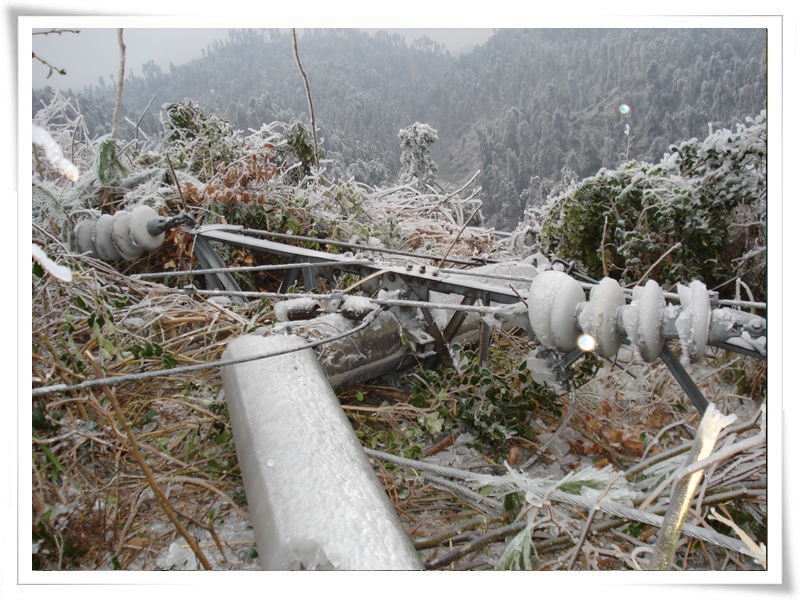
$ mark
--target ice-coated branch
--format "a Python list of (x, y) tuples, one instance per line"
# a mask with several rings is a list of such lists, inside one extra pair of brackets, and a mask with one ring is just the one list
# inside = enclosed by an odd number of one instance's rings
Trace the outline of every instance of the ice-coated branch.
[(45, 151), (46, 157), (49, 163), (71, 181), (74, 182), (79, 178), (79, 170), (74, 164), (64, 157), (61, 148), (50, 135), (48, 131), (41, 127), (33, 124), (32, 143), (39, 146)]
[(315, 116), (309, 82), (305, 71), (300, 60), (295, 29), (293, 27), (292, 32), (293, 46), (296, 60), (304, 82), (308, 101), (311, 120), (311, 126), (314, 145), (314, 159), (317, 173), (319, 173), (320, 168), (319, 161), (319, 153), (317, 136), (316, 131)]
[[(542, 502), (552, 501), (588, 510), (598, 510), (610, 515), (662, 528), (666, 518), (654, 513), (630, 507), (618, 502), (603, 500), (597, 496), (587, 497), (542, 487), (545, 482), (531, 480), (535, 485), (525, 487), (525, 494), (531, 494), (529, 501)], [(496, 476), (443, 466), (392, 455), (365, 447), (364, 451), (369, 456), (385, 462), (390, 462), (400, 466), (429, 472), (446, 477), (473, 482), (483, 485), (490, 485), (497, 490), (523, 490), (522, 486), (509, 483), (509, 478), (519, 477), (523, 483), (527, 475), (509, 469), (509, 476)], [(755, 558), (759, 557), (744, 542), (694, 525), (687, 524), (682, 528), (687, 535)], [(517, 522), (518, 529), (506, 530), (502, 537), (518, 533), (523, 526)], [(427, 567), (432, 568), (430, 562)]]
[(69, 268), (64, 266), (59, 265), (49, 258), (41, 248), (34, 243), (32, 246), (32, 254), (33, 258), (42, 268), (53, 276), (60, 280), (68, 283), (72, 281), (72, 274)]
[(111, 138), (112, 140), (116, 139), (118, 120), (120, 111), (124, 78), (125, 64), (125, 52), (126, 48), (123, 39), (123, 28), (118, 28), (118, 38), (120, 50), (120, 66), (117, 93), (113, 121)]

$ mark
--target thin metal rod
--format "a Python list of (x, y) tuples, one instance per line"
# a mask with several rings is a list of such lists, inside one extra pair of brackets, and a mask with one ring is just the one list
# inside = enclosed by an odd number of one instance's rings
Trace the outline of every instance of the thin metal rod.
[[(393, 299), (370, 299), (371, 303), (387, 306), (402, 306), (433, 309), (472, 312), (490, 314), (503, 310), (503, 306), (492, 307), (488, 306), (472, 306), (461, 304), (437, 303), (409, 300)], [(237, 295), (245, 297), (264, 298), (276, 298), (305, 297), (315, 299), (329, 299), (331, 294), (298, 294), (263, 292), (220, 292), (220, 290), (193, 290), (194, 293), (205, 295)], [(173, 294), (182, 290), (172, 290)]]
[(294, 268), (320, 267), (342, 265), (354, 265), (366, 263), (363, 259), (354, 259), (352, 260), (332, 260), (328, 262), (315, 262), (291, 263), (276, 265), (266, 265), (247, 267), (232, 267), (161, 272), (136, 274), (131, 276), (134, 279), (145, 279), (175, 276), (184, 276), (214, 274), (218, 273), (257, 272), (262, 271), (285, 270)]

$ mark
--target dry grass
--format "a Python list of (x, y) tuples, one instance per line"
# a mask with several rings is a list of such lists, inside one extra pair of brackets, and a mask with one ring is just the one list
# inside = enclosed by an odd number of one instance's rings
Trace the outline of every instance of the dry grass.
[[(196, 536), (213, 544), (216, 529), (229, 517), (246, 524), (247, 511), (224, 403), (220, 398), (221, 382), (216, 368), (203, 372), (125, 383), (105, 392), (98, 388), (34, 397), (33, 408), (41, 416), (33, 447), (33, 528), (42, 540), (38, 557), (43, 568), (153, 568), (155, 558), (176, 539), (177, 534), (154, 496), (154, 491), (132, 453), (124, 428), (130, 426), (158, 490), (168, 497), (181, 522), (192, 526)], [(89, 356), (98, 362), (105, 377), (156, 370), (172, 365), (200, 364), (218, 359), (227, 342), (242, 333), (244, 317), (204, 301), (170, 292), (162, 286), (125, 277), (102, 263), (84, 259), (83, 264), (60, 252), (57, 260), (73, 269), (73, 283), (65, 284), (48, 275), (34, 283), (33, 312), (33, 374), (42, 384), (75, 383), (95, 377)], [(234, 568), (239, 562), (240, 547), (214, 560), (220, 568)], [(124, 423), (114, 411), (109, 393), (118, 399)]]

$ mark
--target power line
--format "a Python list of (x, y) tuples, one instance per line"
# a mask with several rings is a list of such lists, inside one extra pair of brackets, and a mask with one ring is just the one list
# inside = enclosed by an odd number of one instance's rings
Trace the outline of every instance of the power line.
[(220, 360), (197, 365), (190, 365), (168, 369), (88, 380), (77, 384), (70, 385), (62, 384), (32, 389), (32, 396), (39, 396), (49, 393), (56, 393), (77, 390), (106, 385), (114, 385), (128, 382), (161, 377), (167, 377), (177, 374), (211, 369), (279, 356), (302, 350), (309, 349), (349, 336), (367, 327), (377, 315), (380, 309), (376, 309), (365, 317), (360, 325), (345, 332), (293, 348), (259, 354), (254, 356), (237, 359)]

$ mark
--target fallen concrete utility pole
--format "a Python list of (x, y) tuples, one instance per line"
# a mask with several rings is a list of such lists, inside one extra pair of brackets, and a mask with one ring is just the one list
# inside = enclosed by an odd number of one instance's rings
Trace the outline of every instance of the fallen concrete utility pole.
[[(222, 377), (261, 564), (264, 569), (419, 570), (423, 565), (360, 445), (313, 350), (306, 349), (277, 357), (224, 367)], [(302, 346), (306, 341), (293, 335), (245, 335), (229, 343), (224, 358), (239, 358), (270, 351)]]

